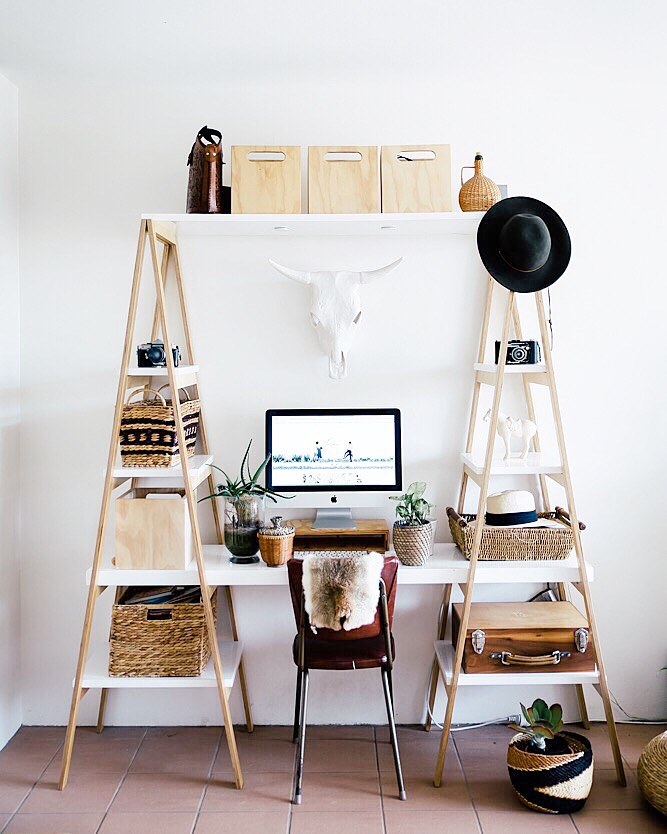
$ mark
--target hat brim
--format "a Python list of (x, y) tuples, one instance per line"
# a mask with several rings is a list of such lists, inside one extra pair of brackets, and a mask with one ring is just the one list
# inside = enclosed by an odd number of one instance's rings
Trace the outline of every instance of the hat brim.
[[(560, 216), (548, 205), (534, 198), (518, 196), (504, 199), (495, 204), (486, 212), (479, 225), (477, 235), (477, 245), (483, 264), (491, 276), (503, 286), (512, 291), (522, 293), (529, 293), (539, 291), (550, 286), (563, 274), (569, 263), (571, 254), (571, 243), (568, 231)], [(531, 213), (540, 217), (548, 228), (551, 238), (551, 247), (549, 256), (545, 264), (537, 270), (530, 272), (522, 272), (511, 267), (502, 257), (499, 250), (500, 232), (508, 219), (518, 213)]]

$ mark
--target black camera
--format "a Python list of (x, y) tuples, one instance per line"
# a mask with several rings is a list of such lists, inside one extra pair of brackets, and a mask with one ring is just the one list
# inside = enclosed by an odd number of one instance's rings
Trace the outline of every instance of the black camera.
[[(138, 367), (166, 367), (166, 356), (164, 342), (159, 339), (154, 342), (142, 344), (137, 347)], [(180, 362), (181, 356), (178, 346), (172, 345), (172, 353), (174, 366), (178, 366)]]
[[(509, 340), (507, 348), (507, 353), (506, 364), (510, 365), (531, 364), (536, 364), (540, 362), (541, 358), (541, 351), (539, 343), (533, 340)], [(495, 342), (495, 363), (498, 365), (501, 342), (497, 340)]]

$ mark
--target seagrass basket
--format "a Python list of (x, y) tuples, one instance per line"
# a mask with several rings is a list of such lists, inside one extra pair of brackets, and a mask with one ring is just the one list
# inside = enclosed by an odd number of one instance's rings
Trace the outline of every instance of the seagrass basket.
[(667, 816), (667, 730), (647, 743), (640, 756), (637, 768), (637, 777), (640, 790), (645, 799), (659, 812)]
[(501, 199), (501, 194), (497, 185), (483, 173), (483, 157), (478, 151), (474, 161), (474, 176), (466, 181), (463, 181), (463, 170), (472, 166), (464, 166), (461, 171), (461, 187), (459, 195), (459, 203), (462, 211), (486, 211)]
[(420, 525), (406, 525), (399, 522), (394, 522), (392, 538), (394, 550), (401, 563), (408, 566), (421, 566), (425, 564), (433, 551), (433, 546), (435, 530), (435, 524), (431, 521), (426, 524)]
[(588, 739), (576, 733), (566, 732), (555, 737), (565, 739), (570, 752), (559, 754), (548, 754), (534, 753), (522, 748), (530, 736), (520, 733), (512, 738), (508, 747), (507, 762), (511, 783), (521, 802), (533, 810), (553, 814), (568, 814), (580, 810), (584, 805), (592, 787), (593, 775), (593, 753)]
[[(115, 677), (198, 677), (212, 656), (206, 628), (203, 602), (155, 605), (128, 605), (116, 604), (112, 606), (109, 660), (109, 675)], [(210, 596), (215, 620), (217, 611), (217, 589)]]
[(261, 528), (258, 533), (259, 549), (262, 560), (270, 567), (283, 566), (292, 557), (295, 528), (290, 524), (282, 525), (280, 516), (276, 516), (271, 519), (273, 526)]
[[(131, 391), (122, 410), (120, 432), (121, 465), (128, 467), (166, 467), (178, 464), (180, 460), (174, 408), (172, 403), (165, 400), (161, 393), (147, 386)], [(189, 398), (180, 404), (188, 458), (194, 454), (198, 431), (200, 415), (200, 400)], [(129, 402), (139, 392), (155, 394), (155, 399)]]
[[(505, 560), (560, 560), (566, 558), (574, 548), (574, 539), (567, 512), (558, 506), (554, 512), (538, 513), (538, 518), (546, 519), (559, 522), (563, 527), (485, 527), (482, 533), (479, 559), (484, 561)], [(459, 514), (451, 507), (447, 507), (447, 514), (451, 533), (455, 543), (466, 558), (470, 560), (475, 530), (476, 514)], [(585, 529), (585, 524), (579, 523), (580, 530)]]

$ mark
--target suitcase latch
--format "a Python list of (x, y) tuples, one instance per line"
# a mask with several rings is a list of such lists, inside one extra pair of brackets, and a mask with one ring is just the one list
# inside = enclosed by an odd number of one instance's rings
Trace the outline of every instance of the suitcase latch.
[(484, 649), (486, 636), (485, 633), (482, 629), (475, 629), (471, 634), (471, 640), (473, 651), (478, 655), (482, 654)]
[(588, 629), (584, 628), (577, 628), (574, 633), (574, 640), (576, 648), (578, 652), (583, 653), (586, 651), (589, 641), (589, 634)]

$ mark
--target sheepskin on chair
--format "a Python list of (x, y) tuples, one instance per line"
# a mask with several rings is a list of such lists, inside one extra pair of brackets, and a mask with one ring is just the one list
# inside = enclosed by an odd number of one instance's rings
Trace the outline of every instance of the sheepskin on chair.
[(383, 558), (378, 552), (360, 556), (305, 556), (303, 567), (303, 587), (305, 598), (305, 607), (313, 632), (320, 628), (352, 630), (374, 622), (379, 598), (379, 583), (384, 562)]

